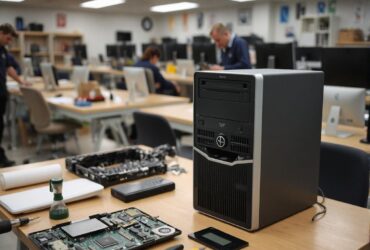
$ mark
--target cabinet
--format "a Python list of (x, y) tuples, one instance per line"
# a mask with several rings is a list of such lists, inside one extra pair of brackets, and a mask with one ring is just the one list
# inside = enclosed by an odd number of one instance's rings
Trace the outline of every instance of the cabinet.
[(73, 44), (83, 43), (83, 35), (77, 32), (71, 33), (66, 33), (58, 32), (54, 33), (46, 32), (26, 31), (24, 32), (18, 32), (19, 35), (17, 39), (15, 39), (9, 47), (9, 51), (15, 56), (19, 63), (21, 63), (21, 57), (30, 56), (38, 65), (40, 62), (63, 63), (64, 59), (64, 56), (73, 56)]
[(323, 16), (310, 16), (302, 17), (301, 20), (300, 25), (299, 46), (310, 46), (327, 47), (331, 47), (336, 45), (338, 34), (338, 27), (339, 17), (331, 15)]
[(64, 59), (66, 56), (70, 58), (73, 56), (73, 46), (76, 44), (81, 44), (82, 42), (82, 34), (78, 33), (54, 33), (52, 34), (51, 35), (51, 41), (53, 48), (51, 57), (51, 61), (55, 64), (62, 64), (64, 63)]

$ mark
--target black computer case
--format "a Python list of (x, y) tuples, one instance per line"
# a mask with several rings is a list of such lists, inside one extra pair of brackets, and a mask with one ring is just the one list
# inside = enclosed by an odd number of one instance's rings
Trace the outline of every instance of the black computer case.
[(250, 231), (256, 230), (276, 222), (311, 206), (315, 203), (317, 196), (319, 167), (323, 86), (323, 73), (311, 71), (262, 69), (258, 70), (240, 70), (195, 72), (194, 80), (194, 208), (203, 213)]

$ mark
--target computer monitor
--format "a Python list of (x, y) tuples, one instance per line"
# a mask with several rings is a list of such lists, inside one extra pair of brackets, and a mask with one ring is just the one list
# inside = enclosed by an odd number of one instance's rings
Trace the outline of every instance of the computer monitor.
[(121, 45), (120, 48), (120, 57), (124, 58), (128, 58), (132, 59), (136, 53), (136, 46), (134, 45)]
[(320, 47), (297, 47), (296, 50), (296, 60), (300, 61), (321, 61), (321, 52), (322, 48)]
[(58, 84), (57, 76), (55, 67), (50, 63), (42, 63), (40, 64), (42, 76), (44, 81), (44, 86), (45, 90), (54, 90), (57, 88)]
[(252, 34), (248, 36), (241, 36), (241, 38), (245, 40), (249, 46), (251, 46), (255, 47), (257, 43), (258, 44), (263, 44), (264, 42), (263, 38), (260, 37), (254, 34)]
[(166, 43), (168, 44), (163, 44), (164, 50), (164, 60), (167, 61), (179, 59), (187, 59), (187, 46), (186, 44), (182, 44)]
[(106, 45), (106, 53), (107, 57), (114, 58), (119, 58), (120, 56), (120, 46), (118, 45)]
[(322, 48), (322, 69), (325, 74), (325, 78), (324, 85), (329, 85), (355, 87), (370, 89), (370, 48)]
[(77, 86), (82, 83), (87, 83), (89, 79), (89, 68), (86, 66), (74, 66), (72, 70), (71, 81)]
[(162, 43), (162, 44), (175, 43), (177, 43), (177, 39), (175, 38), (168, 37), (164, 37), (161, 39)]
[(200, 35), (198, 36), (193, 36), (193, 43), (211, 43), (211, 40), (209, 36)]
[(117, 31), (116, 34), (116, 41), (120, 42), (124, 42), (131, 41), (132, 39), (132, 33), (127, 31)]
[(129, 101), (132, 102), (137, 102), (143, 100), (149, 95), (149, 91), (144, 68), (136, 67), (125, 67), (124, 70), (124, 75), (128, 92), (129, 92)]
[(343, 138), (347, 137), (351, 135), (351, 133), (343, 131), (338, 131), (337, 127), (338, 124), (361, 127), (364, 127), (365, 99), (366, 92), (364, 88), (342, 87), (336, 86), (324, 86), (323, 110), (322, 121), (326, 123), (326, 127), (323, 133), (330, 136), (335, 136)]
[(257, 61), (256, 64), (256, 68), (264, 68), (287, 69), (295, 69), (295, 47), (293, 43), (267, 43), (263, 44), (255, 44), (256, 56)]
[(24, 79), (27, 80), (27, 78), (32, 77), (34, 76), (34, 72), (32, 63), (32, 59), (28, 57), (26, 57), (22, 59), (22, 70)]
[(193, 59), (196, 64), (201, 64), (206, 63), (211, 64), (215, 64), (217, 63), (216, 56), (216, 48), (215, 44), (209, 44), (193, 43), (192, 46), (192, 53)]
[(87, 54), (86, 45), (84, 44), (78, 44), (74, 45), (74, 57), (82, 59), (87, 59)]

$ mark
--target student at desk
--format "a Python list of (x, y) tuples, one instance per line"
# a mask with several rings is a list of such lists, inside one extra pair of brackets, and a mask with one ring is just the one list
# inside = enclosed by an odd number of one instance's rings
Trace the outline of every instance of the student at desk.
[(221, 23), (218, 23), (213, 26), (211, 30), (210, 35), (215, 42), (217, 47), (221, 49), (221, 58), (222, 60), (221, 65), (214, 65), (210, 66), (210, 70), (220, 70), (243, 69), (250, 69), (251, 67), (248, 46), (245, 40), (239, 37), (234, 33), (231, 32), (226, 26)]
[(158, 63), (160, 56), (160, 50), (154, 47), (148, 47), (145, 51), (140, 61), (137, 62), (134, 66), (138, 67), (142, 67), (150, 69), (153, 73), (155, 83), (156, 93), (160, 94), (175, 95), (179, 95), (179, 86), (165, 79), (156, 65)]
[(16, 71), (13, 67), (5, 46), (11, 43), (13, 38), (17, 38), (17, 34), (14, 29), (11, 25), (7, 23), (0, 25), (0, 167), (6, 167), (11, 166), (15, 164), (15, 162), (10, 160), (6, 157), (4, 149), (1, 147), (2, 137), (3, 137), (4, 123), (3, 117), (5, 113), (8, 97), (8, 93), (6, 83), (7, 74), (20, 84), (22, 85), (26, 85), (26, 82), (23, 82), (19, 77)]

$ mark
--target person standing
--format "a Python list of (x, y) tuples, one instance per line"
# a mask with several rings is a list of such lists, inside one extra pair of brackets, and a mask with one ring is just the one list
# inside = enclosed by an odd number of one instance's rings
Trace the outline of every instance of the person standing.
[(246, 41), (230, 31), (226, 26), (221, 23), (218, 23), (213, 26), (210, 32), (210, 35), (215, 42), (217, 47), (221, 49), (221, 65), (214, 65), (210, 66), (210, 70), (219, 70), (242, 69), (250, 69), (251, 67), (249, 54), (248, 45)]
[(15, 163), (14, 161), (10, 160), (6, 157), (5, 151), (1, 144), (2, 144), (4, 125), (4, 116), (8, 99), (8, 93), (6, 85), (7, 75), (11, 77), (21, 85), (27, 85), (27, 83), (22, 81), (19, 77), (16, 71), (12, 66), (8, 53), (5, 46), (10, 44), (13, 39), (17, 37), (17, 33), (11, 25), (7, 23), (0, 25), (0, 167), (8, 167), (14, 165)]

